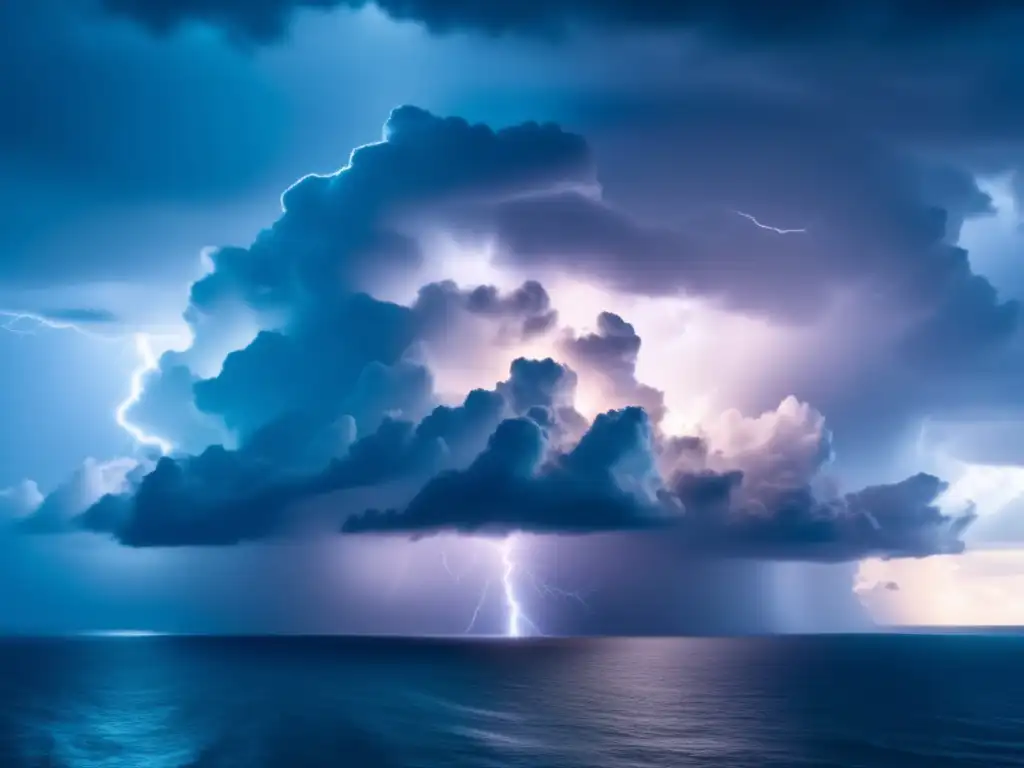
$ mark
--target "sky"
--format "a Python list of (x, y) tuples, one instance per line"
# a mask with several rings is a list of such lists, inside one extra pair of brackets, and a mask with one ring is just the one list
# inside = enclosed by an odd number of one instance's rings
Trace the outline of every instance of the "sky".
[(752, 0), (495, 2), (471, 6), (450, 0), (41, 0), (2, 7), (0, 166), (0, 631), (292, 632), (509, 635), (830, 632), (907, 625), (1024, 625), (1024, 329), (1024, 202), (1024, 10), (996, 0), (955, 7), (902, 0), (765, 5)]

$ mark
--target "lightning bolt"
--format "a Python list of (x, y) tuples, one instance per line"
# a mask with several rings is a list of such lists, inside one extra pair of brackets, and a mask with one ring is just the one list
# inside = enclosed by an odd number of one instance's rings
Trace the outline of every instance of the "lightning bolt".
[[(163, 456), (172, 453), (173, 445), (161, 436), (147, 434), (143, 429), (128, 420), (127, 414), (131, 407), (139, 402), (143, 393), (145, 375), (158, 368), (158, 362), (149, 338), (146, 334), (138, 333), (134, 335), (134, 343), (140, 362), (131, 375), (129, 396), (117, 406), (115, 413), (116, 423), (133, 438), (138, 445), (156, 448)], [(7, 319), (0, 326), (3, 330), (20, 335), (35, 335), (37, 330), (42, 328), (55, 330), (69, 330), (94, 340), (113, 341), (124, 337), (108, 336), (94, 333), (72, 322), (56, 320), (37, 313), (8, 310), (0, 310), (0, 317)]]
[(503, 570), (502, 577), (502, 582), (508, 613), (506, 635), (511, 638), (519, 638), (524, 636), (524, 630), (530, 630), (534, 634), (542, 634), (537, 627), (524, 612), (516, 593), (515, 575), (517, 570), (514, 558), (515, 541), (513, 536), (509, 536), (497, 544)]
[(483, 589), (473, 612), (471, 619), (464, 632), (464, 634), (469, 634), (473, 629), (479, 616), (479, 614), (486, 600), (491, 585), (491, 581), (489, 578), (485, 583)]
[(508, 537), (498, 546), (504, 570), (502, 580), (508, 611), (507, 636), (518, 639), (522, 634), (522, 620), (524, 615), (515, 592), (515, 586), (513, 578), (515, 573), (515, 565), (513, 559), (513, 553), (514, 545), (512, 537)]
[[(475, 627), (490, 590), (492, 580), (489, 577), (484, 583), (483, 587), (476, 603), (469, 622), (462, 634), (470, 634)], [(461, 583), (463, 577), (469, 573), (474, 567), (478, 560), (478, 554), (474, 553), (473, 557), (469, 565), (465, 568), (457, 572), (451, 567), (447, 553), (447, 551), (441, 551), (441, 563), (443, 568), (455, 583)]]
[[(543, 635), (539, 627), (526, 613), (517, 590), (520, 575), (526, 576), (538, 594), (542, 596), (575, 600), (589, 611), (589, 606), (579, 591), (571, 591), (549, 584), (530, 569), (517, 562), (515, 555), (517, 543), (512, 535), (492, 543), (498, 556), (498, 564), (507, 615), (504, 636), (512, 638)], [(474, 629), (488, 597), (494, 579), (488, 578), (484, 583), (468, 623), (463, 633), (468, 635)], [(442, 551), (440, 558), (442, 567), (455, 583), (459, 583), (474, 567), (478, 559), (476, 553), (469, 566), (461, 570), (453, 569), (446, 551)]]
[(750, 221), (758, 228), (774, 232), (781, 235), (801, 233), (807, 233), (806, 228), (793, 228), (789, 229), (776, 227), (765, 224), (761, 222), (754, 216), (748, 213), (734, 209), (734, 213)]
[(144, 389), (144, 381), (147, 374), (158, 369), (158, 360), (152, 349), (149, 337), (141, 332), (134, 335), (135, 347), (141, 363), (132, 373), (130, 380), (130, 390), (128, 396), (118, 406), (115, 412), (115, 419), (118, 425), (132, 437), (138, 445), (155, 447), (161, 454), (166, 456), (172, 452), (173, 446), (170, 442), (160, 436), (147, 434), (142, 428), (128, 420), (127, 414), (130, 409), (141, 400)]
[(441, 562), (442, 566), (449, 576), (457, 583), (461, 583), (462, 579), (474, 569), (479, 559), (479, 553), (474, 552), (469, 564), (464, 568), (458, 571), (454, 570), (451, 566), (448, 558), (447, 551), (441, 551)]
[(37, 313), (21, 311), (5, 310), (0, 310), (0, 317), (7, 319), (1, 324), (0, 328), (14, 334), (29, 336), (36, 335), (36, 331), (41, 328), (56, 330), (70, 330), (92, 339), (110, 341), (111, 337), (101, 335), (90, 331), (74, 323), (56, 320)]
[(549, 584), (539, 579), (534, 572), (527, 570), (522, 571), (528, 575), (535, 590), (542, 595), (574, 600), (589, 610), (589, 606), (579, 591), (569, 591)]

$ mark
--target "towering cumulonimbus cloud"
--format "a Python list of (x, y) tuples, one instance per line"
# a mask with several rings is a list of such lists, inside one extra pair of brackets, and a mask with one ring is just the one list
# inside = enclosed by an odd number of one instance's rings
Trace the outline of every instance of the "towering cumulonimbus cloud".
[(355, 290), (374, 287), (375, 281), (416, 265), (423, 257), (409, 223), (439, 204), (486, 199), (499, 200), (567, 185), (593, 186), (595, 173), (586, 140), (551, 124), (528, 123), (498, 130), (456, 118), (440, 118), (414, 106), (395, 108), (384, 125), (382, 141), (356, 148), (345, 167), (331, 175), (307, 175), (282, 194), (282, 216), (247, 249), (229, 248), (212, 252), (213, 272), (192, 286), (192, 311), (208, 312), (234, 297), (256, 309), (268, 311), (281, 307), (314, 316), (320, 301), (332, 302), (339, 284)]
[[(663, 435), (655, 426), (665, 413), (662, 395), (636, 378), (640, 339), (634, 327), (614, 313), (601, 313), (594, 333), (563, 332), (548, 340), (559, 358), (514, 358), (506, 380), (468, 394), (458, 406), (439, 405), (431, 367), (439, 358), (500, 347), (509, 353), (556, 330), (558, 313), (542, 283), (530, 279), (511, 291), (441, 282), (423, 286), (408, 306), (375, 298), (372, 289), (425, 257), (417, 235), (431, 229), (457, 229), (461, 236), (494, 240), (501, 259), (526, 268), (557, 267), (626, 291), (679, 293), (724, 299), (755, 312), (780, 299), (751, 281), (738, 286), (718, 260), (725, 250), (640, 221), (602, 200), (588, 143), (556, 126), (531, 124), (497, 130), (403, 106), (391, 113), (381, 142), (355, 150), (347, 166), (333, 175), (304, 177), (283, 195), (283, 215), (248, 248), (220, 249), (211, 255), (212, 271), (193, 285), (187, 314), (198, 343), (234, 321), (240, 306), (263, 327), (249, 344), (229, 354), (217, 374), (206, 379), (191, 371), (187, 353), (168, 353), (146, 383), (157, 399), (138, 404), (141, 414), (188, 406), (231, 436), (232, 444), (166, 457), (74, 518), (69, 526), (107, 533), (128, 546), (226, 546), (316, 528), (349, 534), (463, 532), (589, 534), (650, 529), (682, 552), (760, 559), (847, 560), (873, 555), (899, 557), (958, 551), (972, 511), (949, 515), (936, 506), (944, 484), (930, 474), (843, 494), (827, 478), (832, 439), (819, 412), (792, 397), (753, 420), (732, 411), (706, 423), (702, 433), (686, 438)], [(853, 263), (806, 272), (815, 259), (809, 245), (732, 216), (749, 270), (809, 276), (824, 290), (848, 275)], [(904, 232), (915, 276), (926, 265), (916, 247), (947, 255), (939, 219), (925, 216)], [(614, 406), (588, 423), (574, 406), (580, 375), (594, 376)], [(930, 282), (954, 292), (979, 280), (938, 258)], [(355, 489), (391, 502), (377, 510), (334, 504), (334, 495)], [(733, 237), (729, 226), (714, 236)]]
[[(1021, 418), (1024, 364), (1013, 220), (1024, 197), (1024, 9), (1010, 0), (953, 4), (890, 0), (774, 4), (750, 0), (492, 0), (35, 0), (0, 4), (2, 100), (19, 119), (0, 121), (0, 155), (14, 171), (0, 195), (11, 305), (39, 313), (13, 330), (72, 324), (97, 337), (124, 332), (91, 293), (20, 302), (20, 285), (146, 279), (168, 286), (193, 277), (175, 258), (214, 241), (184, 311), (194, 342), (142, 376), (142, 396), (116, 419), (174, 447), (161, 461), (89, 462), (55, 488), (42, 465), (65, 455), (90, 456), (105, 435), (65, 424), (53, 456), (37, 455), (41, 482), (0, 493), (1, 624), (80, 629), (131, 625), (223, 631), (463, 631), (487, 578), (494, 582), (476, 630), (500, 628), (502, 552), (514, 559), (517, 596), (543, 632), (666, 633), (852, 629), (835, 618), (858, 615), (851, 581), (861, 556), (912, 557), (1021, 542), (1015, 469), (991, 467), (1003, 488), (993, 492), (969, 463), (1014, 463), (1014, 445), (981, 422)], [(373, 135), (364, 100), (401, 99), (411, 85), (440, 109), (462, 106), (486, 122), (527, 109), (541, 122), (501, 130), (404, 106), (392, 114), (380, 142), (331, 158), (339, 142)], [(303, 178), (283, 195), (281, 214), (254, 241), (236, 241), (253, 223), (244, 210), (282, 168), (317, 170), (347, 165), (340, 172)], [(913, 572), (989, 561), (986, 554), (884, 565), (872, 579), (889, 602), (915, 603)], [(10, 421), (11, 449), (27, 458), (45, 434), (28, 411)], [(922, 419), (972, 422), (977, 434), (932, 440), (916, 439)], [(415, 84), (387, 63), (393, 45), (419, 67)], [(116, 317), (135, 321), (136, 290)], [(499, 547), (476, 536), (513, 534)], [(928, 583), (925, 599), (955, 586)], [(540, 593), (555, 583), (571, 596)]]
[[(438, 349), (515, 343), (550, 331), (556, 319), (543, 285), (531, 280), (505, 295), (489, 285), (464, 290), (449, 281), (423, 287), (412, 307), (374, 299), (363, 291), (404, 272), (422, 260), (415, 223), (432, 215), (437, 205), (458, 206), (467, 201), (504, 199), (562, 186), (592, 186), (595, 172), (585, 140), (552, 125), (526, 124), (497, 131), (456, 118), (442, 119), (415, 107), (395, 108), (385, 124), (383, 141), (355, 149), (347, 166), (331, 176), (306, 176), (282, 195), (282, 216), (248, 248), (222, 248), (209, 254), (212, 271), (192, 286), (186, 317), (192, 327), (196, 349), (231, 329), (241, 309), (264, 329), (246, 348), (230, 353), (216, 377), (201, 380), (192, 370), (185, 354), (169, 353), (146, 383), (146, 392), (129, 417), (167, 429), (184, 426), (208, 436), (210, 415), (241, 438), (298, 407), (320, 413), (331, 423), (345, 411), (355, 418), (360, 432), (371, 431), (387, 412), (418, 420), (431, 406), (432, 383), (413, 347), (420, 342)], [(175, 445), (195, 445), (195, 435), (166, 433)], [(183, 415), (172, 422), (166, 415), (171, 407)], [(469, 327), (480, 327), (471, 338), (464, 338)]]

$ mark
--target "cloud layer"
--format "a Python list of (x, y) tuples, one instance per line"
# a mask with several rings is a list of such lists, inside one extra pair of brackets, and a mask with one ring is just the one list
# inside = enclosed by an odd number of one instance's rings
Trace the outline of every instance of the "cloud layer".
[[(470, 29), (492, 34), (511, 32), (546, 35), (563, 33), (574, 24), (641, 28), (688, 27), (747, 40), (785, 40), (794, 38), (878, 35), (884, 40), (914, 38), (921, 35), (947, 32), (1016, 11), (1016, 5), (1005, 0), (990, 0), (961, 7), (945, 5), (938, 9), (910, 0), (872, 0), (860, 3), (844, 0), (824, 5), (805, 3), (770, 9), (755, 0), (660, 2), (654, 0), (561, 0), (554, 2), (505, 0), (483, 4), (467, 4), (450, 0), (415, 0), (411, 2), (376, 0), (372, 3), (396, 19), (418, 21), (437, 32)], [(254, 4), (228, 0), (190, 0), (187, 4), (170, 0), (103, 0), (109, 9), (135, 18), (161, 33), (189, 19), (220, 25), (233, 34), (244, 35), (260, 42), (280, 38), (293, 14), (302, 10), (323, 10), (339, 7), (360, 8), (368, 4), (367, 0), (271, 0)]]

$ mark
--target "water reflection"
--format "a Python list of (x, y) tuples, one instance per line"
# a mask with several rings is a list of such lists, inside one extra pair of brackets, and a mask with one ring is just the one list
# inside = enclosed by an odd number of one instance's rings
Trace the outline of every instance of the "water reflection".
[(71, 768), (229, 768), (341, 766), (348, 768), (520, 767), (647, 768), (694, 766), (868, 766), (1019, 765), (1024, 745), (1024, 640), (1013, 638), (851, 637), (676, 640), (672, 639), (510, 642), (135, 637), (0, 642), (0, 764), (6, 768), (53, 766)]

